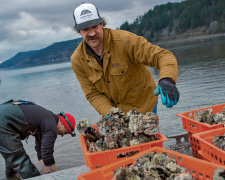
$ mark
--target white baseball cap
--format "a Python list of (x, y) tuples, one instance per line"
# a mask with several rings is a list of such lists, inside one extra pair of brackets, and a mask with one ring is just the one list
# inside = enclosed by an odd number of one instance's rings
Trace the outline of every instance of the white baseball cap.
[(98, 10), (95, 5), (94, 5), (90, 3), (82, 3), (81, 5), (76, 8), (75, 9), (73, 15), (75, 22), (75, 27), (73, 27), (77, 30), (87, 29), (87, 28), (95, 26), (103, 22), (103, 20), (100, 16)]

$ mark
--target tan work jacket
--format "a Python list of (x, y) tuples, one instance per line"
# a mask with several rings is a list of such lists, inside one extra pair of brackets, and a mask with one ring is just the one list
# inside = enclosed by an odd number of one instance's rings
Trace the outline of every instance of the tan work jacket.
[(126, 112), (135, 107), (136, 107), (138, 111), (145, 114), (146, 112), (153, 111), (157, 101), (157, 96), (154, 96), (153, 92), (156, 87), (155, 82), (151, 73), (147, 66), (150, 66), (157, 69), (160, 69), (159, 79), (166, 77), (170, 77), (176, 83), (178, 72), (177, 62), (175, 56), (169, 51), (152, 44), (145, 39), (145, 38), (123, 30), (114, 30), (106, 28), (103, 28), (104, 35), (103, 36), (104, 45), (103, 56), (104, 54), (103, 63), (103, 67), (99, 64), (95, 58), (86, 54), (85, 44), (84, 39), (71, 56), (71, 61), (72, 67), (87, 99), (100, 115), (106, 115), (110, 113), (110, 109), (114, 106), (120, 107), (122, 111)]

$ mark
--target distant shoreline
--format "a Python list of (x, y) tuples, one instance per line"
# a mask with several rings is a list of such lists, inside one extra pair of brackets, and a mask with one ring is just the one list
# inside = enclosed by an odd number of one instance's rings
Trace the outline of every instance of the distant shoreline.
[(193, 36), (181, 38), (176, 38), (175, 36), (173, 40), (171, 40), (171, 39), (159, 41), (158, 42), (154, 42), (152, 43), (161, 46), (165, 48), (172, 48), (179, 47), (181, 45), (187, 45), (199, 43), (210, 42), (220, 40), (225, 40), (225, 33), (223, 33), (219, 34), (205, 35)]
[[(42, 61), (38, 63), (36, 62), (38, 61), (33, 62), (36, 64), (27, 64), (27, 60), (25, 63), (21, 62), (24, 59), (29, 59), (29, 61), (32, 61), (35, 57), (37, 60), (37, 55), (28, 55), (29, 51), (27, 52), (21, 52), (6, 61), (10, 61), (14, 64), (9, 66), (11, 67), (3, 66), (1, 68), (1, 61), (0, 64), (0, 69), (18, 69), (22, 68), (38, 66), (42, 65), (46, 65), (54, 63), (58, 63), (69, 62), (70, 56), (72, 54), (73, 50), (72, 49), (70, 53), (69, 47), (72, 45), (62, 46), (64, 47), (57, 56), (54, 51), (60, 44), (61, 43), (57, 43), (58, 46), (53, 47), (53, 45), (51, 45), (47, 47), (40, 50), (34, 50), (38, 52), (37, 54), (45, 58), (46, 59), (41, 59)], [(187, 34), (176, 35), (178, 36), (164, 38), (163, 40), (157, 42), (153, 42), (149, 41), (153, 44), (158, 45), (163, 48), (167, 49), (171, 51), (181, 48), (193, 45), (199, 45), (203, 43), (216, 43), (220, 41), (225, 41), (225, 33), (207, 35), (196, 33), (185, 33)], [(52, 60), (52, 52), (54, 53), (54, 57), (58, 57), (56, 58)], [(45, 52), (49, 53), (47, 57), (42, 55), (47, 53)], [(15, 64), (15, 62), (20, 62), (22, 65)], [(72, 39), (71, 41), (70, 39), (69, 43), (73, 43)], [(64, 56), (62, 56), (62, 52), (64, 52)], [(5, 62), (4, 60), (2, 63)], [(59, 58), (60, 56), (61, 60)]]

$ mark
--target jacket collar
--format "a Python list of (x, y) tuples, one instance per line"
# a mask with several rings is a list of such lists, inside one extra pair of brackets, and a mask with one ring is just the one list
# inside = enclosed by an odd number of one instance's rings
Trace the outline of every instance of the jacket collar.
[(111, 37), (110, 32), (108, 28), (103, 28), (103, 44), (104, 42), (103, 46), (104, 48), (103, 52), (104, 54), (109, 52), (109, 46), (111, 39)]

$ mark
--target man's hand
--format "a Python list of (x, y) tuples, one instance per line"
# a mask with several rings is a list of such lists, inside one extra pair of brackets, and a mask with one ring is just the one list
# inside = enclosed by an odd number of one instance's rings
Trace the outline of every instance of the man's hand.
[(157, 96), (160, 92), (162, 103), (162, 104), (167, 106), (168, 108), (172, 108), (174, 104), (175, 106), (179, 100), (179, 96), (180, 96), (178, 89), (176, 87), (174, 82), (169, 78), (164, 78), (159, 81), (158, 85), (154, 91), (154, 95), (156, 95)]
[(50, 166), (45, 166), (44, 162), (42, 161), (44, 160), (40, 160), (40, 163), (43, 169), (45, 174), (48, 174), (49, 173), (58, 171), (56, 165), (57, 164), (54, 164)]

